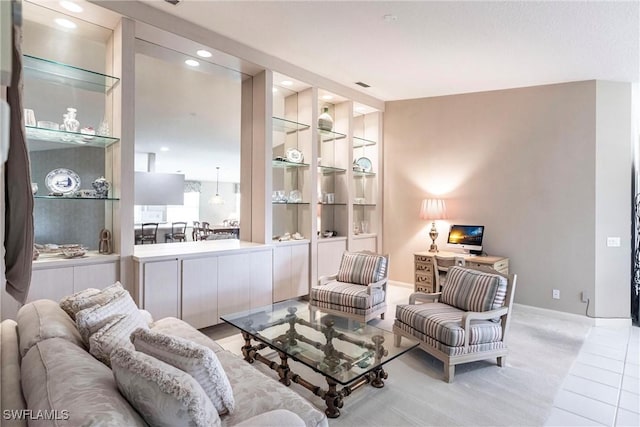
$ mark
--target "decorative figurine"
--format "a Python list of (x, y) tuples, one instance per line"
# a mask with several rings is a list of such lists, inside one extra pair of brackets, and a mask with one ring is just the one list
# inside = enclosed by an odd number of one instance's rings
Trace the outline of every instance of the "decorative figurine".
[(111, 184), (103, 177), (101, 177), (93, 181), (92, 185), (96, 192), (96, 198), (106, 199), (108, 196), (108, 192), (110, 188)]

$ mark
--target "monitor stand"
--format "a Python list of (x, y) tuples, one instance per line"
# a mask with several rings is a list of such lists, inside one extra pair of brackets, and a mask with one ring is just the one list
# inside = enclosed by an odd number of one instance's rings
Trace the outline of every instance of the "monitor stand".
[(469, 250), (469, 253), (473, 255), (480, 256), (482, 255), (483, 251), (484, 250)]

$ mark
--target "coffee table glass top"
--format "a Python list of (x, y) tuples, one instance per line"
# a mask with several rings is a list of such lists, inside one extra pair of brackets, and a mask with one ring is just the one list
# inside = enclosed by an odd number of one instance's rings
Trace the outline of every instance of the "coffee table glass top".
[(323, 313), (320, 309), (316, 309), (315, 321), (311, 320), (309, 304), (304, 301), (291, 300), (239, 313), (221, 316), (223, 320), (258, 340), (296, 360), (340, 384), (346, 385), (358, 378), (417, 346), (419, 342), (404, 337), (399, 347), (394, 346), (394, 336), (392, 332), (342, 317)]

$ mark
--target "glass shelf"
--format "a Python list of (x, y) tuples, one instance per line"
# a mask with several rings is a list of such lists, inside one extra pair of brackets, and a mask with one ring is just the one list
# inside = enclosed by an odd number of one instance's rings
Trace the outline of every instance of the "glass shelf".
[(346, 138), (346, 135), (341, 133), (330, 131), (329, 131), (318, 129), (318, 132), (320, 136), (322, 142), (326, 142), (333, 141)]
[(296, 168), (303, 167), (307, 167), (310, 165), (306, 163), (299, 163), (291, 162), (284, 160), (272, 160), (272, 166), (275, 168), (285, 168), (292, 167)]
[(374, 172), (367, 172), (357, 171), (353, 171), (354, 177), (372, 177), (376, 176), (376, 173)]
[(98, 92), (106, 93), (120, 80), (119, 78), (65, 64), (28, 55), (23, 55), (24, 75), (67, 86)]
[(273, 131), (284, 132), (290, 134), (294, 133), (298, 131), (306, 130), (311, 127), (308, 125), (285, 119), (277, 117), (272, 117), (273, 127)]
[(272, 202), (273, 205), (308, 205), (311, 203), (307, 202)]
[(341, 173), (345, 173), (347, 169), (328, 166), (318, 166), (318, 168), (321, 172), (323, 174), (328, 175), (326, 174)]
[(353, 144), (354, 148), (359, 148), (369, 146), (373, 146), (377, 144), (377, 142), (354, 136), (353, 139)]
[(354, 203), (353, 206), (356, 207), (375, 207), (376, 205), (377, 204), (367, 203)]
[(100, 147), (104, 148), (109, 146), (118, 141), (120, 139), (106, 136), (88, 135), (79, 133), (25, 126), (27, 139), (41, 141), (78, 146)]
[(318, 202), (318, 205), (327, 206), (345, 206), (348, 204), (344, 203), (328, 203)]
[(64, 196), (35, 195), (34, 198), (37, 199), (61, 200), (88, 200), (109, 201), (119, 201), (119, 198), (106, 198), (86, 197)]

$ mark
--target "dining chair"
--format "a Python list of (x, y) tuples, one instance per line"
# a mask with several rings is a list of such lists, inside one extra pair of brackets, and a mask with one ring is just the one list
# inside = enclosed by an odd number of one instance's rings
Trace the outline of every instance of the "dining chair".
[(143, 244), (146, 242), (149, 242), (153, 244), (157, 243), (157, 235), (158, 223), (143, 223), (140, 238), (140, 243)]
[(186, 230), (187, 222), (172, 222), (171, 233), (165, 233), (165, 242), (169, 241), (173, 242), (178, 241), (182, 242), (186, 241)]
[(200, 224), (200, 222), (198, 221), (193, 221), (192, 236), (192, 240), (195, 241), (199, 240)]

